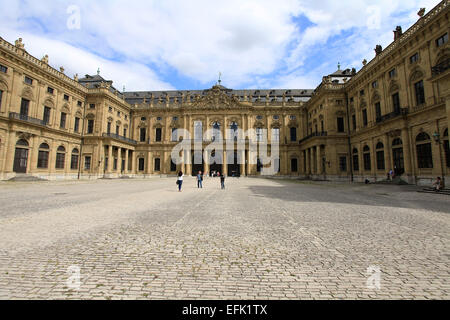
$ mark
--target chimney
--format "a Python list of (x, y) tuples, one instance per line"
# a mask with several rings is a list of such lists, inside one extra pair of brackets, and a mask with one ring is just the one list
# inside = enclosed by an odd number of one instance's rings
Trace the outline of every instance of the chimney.
[(394, 33), (394, 41), (395, 41), (401, 37), (403, 33), (402, 31), (402, 27), (401, 26), (397, 26), (395, 31), (393, 31)]

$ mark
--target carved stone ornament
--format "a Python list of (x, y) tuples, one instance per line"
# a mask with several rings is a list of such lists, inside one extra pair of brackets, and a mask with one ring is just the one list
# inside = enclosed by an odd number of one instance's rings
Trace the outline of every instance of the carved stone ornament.
[(400, 129), (397, 129), (395, 130), (390, 131), (386, 134), (390, 137), (393, 138), (401, 136), (401, 131)]
[(192, 107), (199, 108), (213, 108), (217, 109), (222, 108), (229, 108), (241, 106), (239, 100), (237, 97), (229, 97), (221, 87), (216, 85), (211, 88), (213, 89), (208, 90), (206, 95), (202, 96), (196, 96), (195, 100), (192, 105)]

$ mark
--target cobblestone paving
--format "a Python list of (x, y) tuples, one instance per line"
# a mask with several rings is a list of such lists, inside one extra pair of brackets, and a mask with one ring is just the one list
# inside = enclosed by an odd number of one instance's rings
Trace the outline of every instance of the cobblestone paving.
[[(450, 197), (417, 193), (415, 187), (306, 183), (244, 178), (227, 180), (227, 190), (220, 190), (219, 180), (208, 178), (202, 191), (195, 188), (195, 180), (187, 178), (182, 194), (176, 191), (175, 179), (129, 180), (104, 180), (89, 182), (0, 183), (0, 299), (277, 299), (450, 299)], [(367, 270), (371, 266), (380, 267), (380, 288), (368, 288), (367, 282), (370, 275)], [(68, 269), (71, 265), (80, 268), (81, 282), (78, 290), (73, 288)]]

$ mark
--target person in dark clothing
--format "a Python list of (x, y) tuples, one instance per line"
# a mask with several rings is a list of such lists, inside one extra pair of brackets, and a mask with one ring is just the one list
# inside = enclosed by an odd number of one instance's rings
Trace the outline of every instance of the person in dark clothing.
[(202, 188), (203, 176), (202, 172), (200, 171), (199, 171), (197, 176), (198, 188)]
[(226, 175), (222, 174), (220, 176), (221, 185), (221, 189), (225, 189), (225, 176)]

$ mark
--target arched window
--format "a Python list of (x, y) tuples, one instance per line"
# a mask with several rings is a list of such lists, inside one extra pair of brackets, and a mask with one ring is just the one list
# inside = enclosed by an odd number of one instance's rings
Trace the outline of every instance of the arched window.
[(231, 137), (229, 137), (235, 141), (237, 141), (238, 137), (238, 123), (236, 122), (232, 122), (230, 125)]
[(448, 130), (447, 128), (444, 132), (444, 148), (446, 160), (446, 165), (449, 169), (450, 167), (450, 148), (449, 141)]
[(364, 170), (367, 171), (371, 171), (371, 161), (370, 152), (370, 148), (366, 145), (363, 150), (364, 166)]
[(402, 146), (402, 140), (399, 138), (397, 138), (393, 140), (392, 145), (394, 147)]
[(195, 121), (194, 124), (194, 137), (195, 141), (202, 141), (203, 139), (203, 125), (202, 121)]
[(426, 169), (433, 168), (432, 149), (431, 139), (429, 135), (427, 133), (421, 132), (416, 138), (416, 144), (417, 158), (418, 168), (422, 169)]
[(20, 146), (28, 147), (29, 145), (27, 141), (23, 139), (20, 139), (17, 143), (17, 144), (15, 145)]
[(376, 151), (377, 165), (377, 169), (380, 170), (385, 170), (385, 163), (384, 144), (381, 142), (379, 142), (376, 146)]
[(48, 167), (49, 151), (50, 149), (48, 144), (44, 143), (42, 143), (39, 148), (38, 153), (38, 159), (37, 168), (43, 169), (47, 169)]
[(356, 148), (354, 148), (352, 154), (353, 152), (353, 170), (355, 171), (359, 171), (359, 160), (358, 149)]
[(214, 122), (212, 127), (213, 129), (212, 141), (220, 140), (221, 134), (220, 129), (221, 131), (221, 126), (219, 122), (215, 121), (217, 122)]
[(79, 157), (79, 150), (76, 148), (75, 147), (72, 151), (71, 160), (71, 170), (76, 170), (78, 169)]
[(55, 168), (58, 169), (64, 169), (65, 165), (65, 148), (62, 146), (60, 146), (57, 150), (56, 159), (56, 163)]

